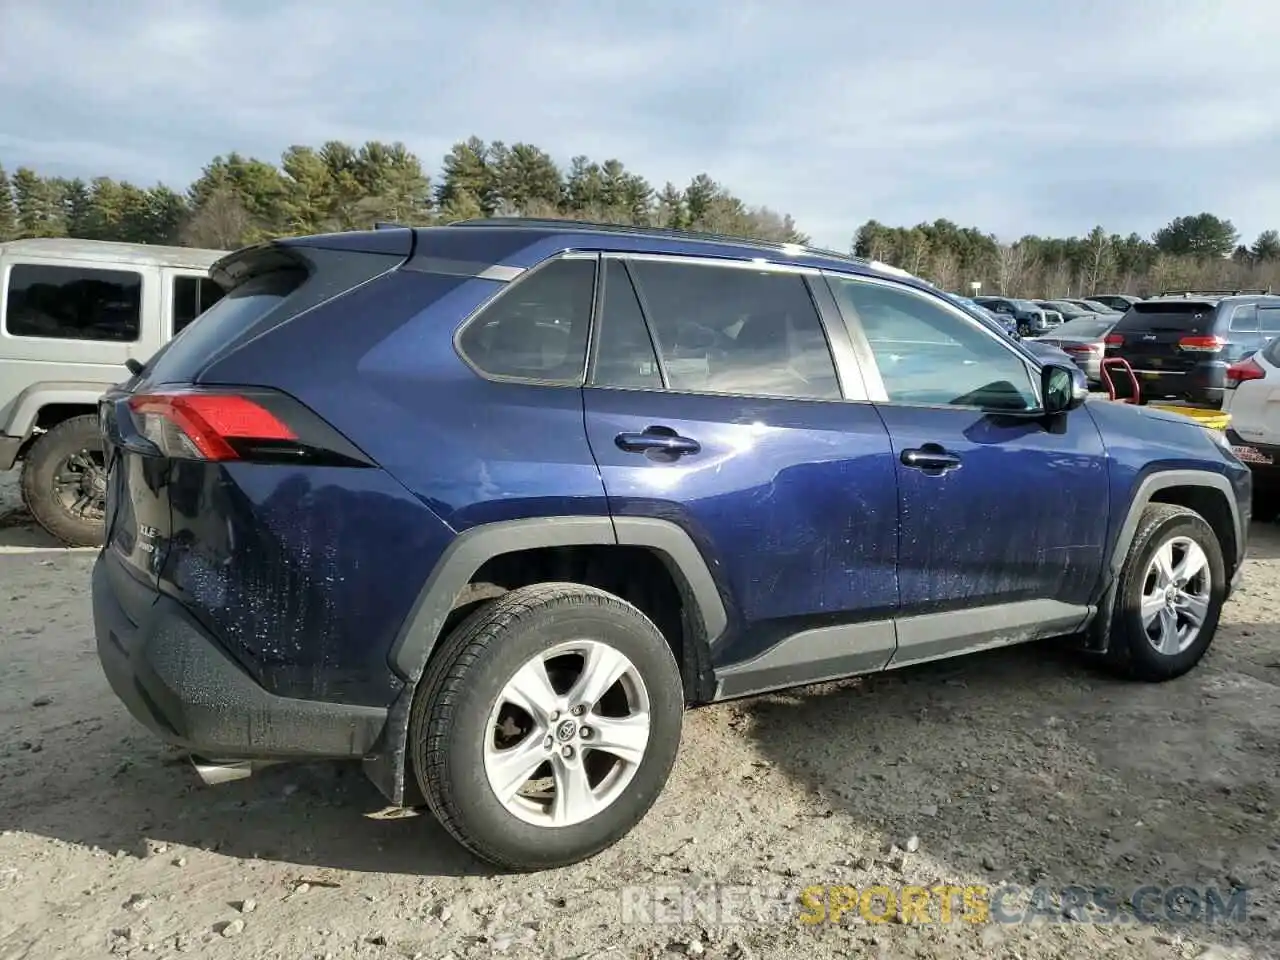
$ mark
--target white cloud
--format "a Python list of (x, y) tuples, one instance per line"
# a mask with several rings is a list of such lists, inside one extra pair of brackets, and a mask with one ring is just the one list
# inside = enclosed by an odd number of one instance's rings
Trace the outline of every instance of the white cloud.
[(886, 6), (744, 2), (601, 4), (580, 0), (538, 3), (288, 2), (141, 0), (110, 10), (70, 0), (0, 6), (0, 164), (186, 184), (214, 154), (235, 150), (272, 159), (290, 143), (403, 139), (432, 170), (453, 141), (469, 136), (537, 143), (564, 162), (577, 153), (620, 159), (658, 184), (707, 171), (749, 202), (788, 211), (822, 244), (840, 247), (867, 217), (897, 224), (942, 216), (1004, 234), (1082, 232), (1098, 221), (1115, 231), (1148, 233), (1173, 216), (1206, 209), (1232, 218), (1248, 236), (1280, 222), (1280, 189), (1269, 176), (1280, 146), (1272, 92), (1280, 86), (1280, 8), (1260, 0), (1218, 0), (1213, 5), (1130, 0), (1052, 6), (991, 0), (946, 6), (934, 0), (902, 0)]

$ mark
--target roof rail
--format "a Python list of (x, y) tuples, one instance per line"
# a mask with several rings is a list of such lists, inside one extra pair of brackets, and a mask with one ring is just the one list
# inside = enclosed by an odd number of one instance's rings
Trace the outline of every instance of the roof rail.
[(373, 228), (376, 230), (395, 229), (406, 229), (407, 225), (389, 221), (376, 221)]
[(1158, 296), (1163, 297), (1182, 297), (1186, 298), (1198, 296), (1216, 296), (1221, 297), (1243, 295), (1272, 295), (1271, 287), (1266, 288), (1244, 289), (1202, 289), (1162, 291)]
[(806, 254), (837, 258), (844, 261), (868, 265), (870, 261), (839, 252), (803, 244), (664, 227), (654, 227), (589, 221), (566, 218), (482, 217), (450, 223), (450, 227), (506, 227), (565, 230), (577, 229), (626, 235), (655, 235), (691, 241), (732, 244), (797, 255)]

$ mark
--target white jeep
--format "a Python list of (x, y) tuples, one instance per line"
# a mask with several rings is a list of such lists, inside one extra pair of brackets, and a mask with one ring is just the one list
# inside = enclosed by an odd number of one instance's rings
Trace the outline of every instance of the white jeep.
[(129, 377), (129, 365), (144, 363), (171, 338), (223, 295), (207, 274), (223, 251), (71, 239), (25, 239), (0, 244), (0, 471), (22, 466), (21, 491), (26, 506), (45, 529), (67, 545), (88, 546), (100, 544), (103, 532), (104, 476), (97, 415), (97, 400), (108, 387)]

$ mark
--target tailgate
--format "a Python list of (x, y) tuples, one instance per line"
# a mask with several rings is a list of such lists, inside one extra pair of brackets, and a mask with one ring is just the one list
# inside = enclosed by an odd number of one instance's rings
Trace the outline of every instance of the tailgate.
[(1203, 301), (1177, 301), (1170, 303), (1155, 302), (1136, 304), (1113, 330), (1113, 334), (1123, 336), (1124, 342), (1114, 353), (1128, 359), (1135, 368), (1183, 373), (1213, 354), (1202, 349), (1184, 349), (1181, 345), (1186, 338), (1207, 338), (1212, 334), (1216, 307), (1214, 303)]
[(107, 481), (104, 552), (110, 554), (134, 575), (153, 585), (158, 584), (158, 573), (167, 549), (171, 520), (167, 481), (169, 460), (142, 453), (146, 442), (138, 433), (128, 407), (129, 390), (117, 386), (105, 394), (99, 405), (99, 420), (104, 439), (104, 457), (107, 469)]

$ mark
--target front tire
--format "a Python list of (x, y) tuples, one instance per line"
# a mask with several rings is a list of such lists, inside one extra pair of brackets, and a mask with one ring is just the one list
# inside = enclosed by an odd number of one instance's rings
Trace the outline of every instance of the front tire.
[(68, 546), (98, 546), (103, 542), (104, 530), (106, 479), (103, 463), (103, 444), (96, 415), (82, 415), (65, 420), (39, 437), (25, 455), (21, 480), (23, 501), (39, 524), (53, 536)]
[(1198, 513), (1184, 507), (1166, 504), (1150, 504), (1145, 508), (1119, 578), (1106, 659), (1111, 669), (1131, 679), (1150, 682), (1166, 681), (1187, 673), (1203, 658), (1214, 638), (1225, 598), (1227, 580), (1221, 547), (1214, 531)]
[(584, 860), (619, 841), (644, 817), (665, 785), (679, 748), (684, 706), (682, 681), (669, 645), (653, 623), (635, 607), (604, 591), (575, 584), (550, 582), (513, 590), (475, 612), (445, 640), (419, 687), (410, 722), (410, 749), (414, 775), (436, 819), (470, 852), (500, 868), (520, 872), (560, 867)]

